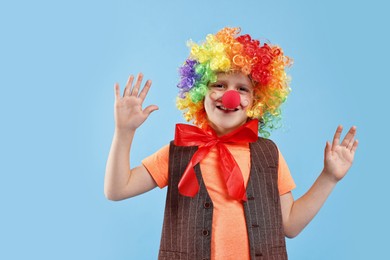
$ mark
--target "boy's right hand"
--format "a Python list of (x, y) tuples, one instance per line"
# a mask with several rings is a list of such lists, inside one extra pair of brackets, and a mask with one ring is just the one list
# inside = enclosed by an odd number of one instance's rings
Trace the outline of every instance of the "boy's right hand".
[(139, 92), (143, 77), (142, 73), (139, 73), (136, 82), (134, 86), (133, 85), (134, 76), (130, 75), (123, 93), (123, 97), (120, 96), (120, 88), (117, 82), (114, 87), (115, 93), (115, 103), (114, 107), (115, 125), (117, 131), (125, 133), (131, 131), (135, 131), (147, 118), (153, 111), (158, 110), (158, 107), (155, 105), (151, 105), (142, 110), (142, 105), (145, 98), (149, 90), (152, 83), (151, 80), (147, 80), (141, 92)]

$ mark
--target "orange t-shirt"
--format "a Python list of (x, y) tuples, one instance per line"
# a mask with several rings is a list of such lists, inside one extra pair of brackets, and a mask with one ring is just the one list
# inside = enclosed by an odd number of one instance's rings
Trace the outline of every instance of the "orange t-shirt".
[[(240, 201), (234, 200), (227, 195), (227, 191), (218, 163), (218, 154), (215, 146), (204, 159), (200, 162), (200, 166), (204, 182), (214, 206), (212, 223), (211, 252), (211, 259), (250, 259), (249, 248), (249, 243), (243, 205)], [(169, 145), (166, 145), (154, 154), (144, 159), (142, 162), (160, 188), (164, 188), (168, 183), (168, 175)], [(250, 152), (248, 144), (225, 144), (237, 162), (243, 174), (244, 182), (246, 187), (249, 177), (250, 169)], [(278, 182), (279, 194), (282, 195), (290, 191), (295, 188), (295, 184), (291, 176), (287, 164), (279, 151)]]

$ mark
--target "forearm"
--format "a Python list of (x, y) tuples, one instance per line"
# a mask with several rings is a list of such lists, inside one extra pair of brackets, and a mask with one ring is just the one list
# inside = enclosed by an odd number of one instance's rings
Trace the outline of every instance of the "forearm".
[(116, 131), (114, 134), (112, 143), (107, 162), (106, 167), (105, 179), (104, 184), (104, 191), (107, 198), (111, 200), (119, 200), (121, 196), (122, 191), (125, 187), (129, 180), (130, 174), (130, 152), (131, 146), (135, 131), (123, 132)]
[(287, 219), (285, 222), (284, 227), (286, 236), (290, 237), (294, 237), (300, 233), (305, 227), (314, 217), (318, 212), (323, 205), (335, 186), (337, 181), (333, 179), (327, 174), (323, 171), (307, 193), (293, 203)]

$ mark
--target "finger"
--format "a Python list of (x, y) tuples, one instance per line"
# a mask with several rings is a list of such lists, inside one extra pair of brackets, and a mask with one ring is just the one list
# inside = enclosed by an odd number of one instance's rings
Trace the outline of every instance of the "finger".
[(115, 82), (114, 87), (115, 100), (119, 100), (120, 98), (120, 88), (118, 83), (116, 83)]
[(151, 86), (152, 82), (151, 80), (147, 80), (147, 82), (146, 82), (144, 87), (141, 92), (139, 96), (140, 97), (142, 101), (146, 98), (146, 96)]
[(359, 144), (358, 140), (355, 140), (351, 149), (351, 152), (354, 153), (355, 153), (356, 150), (358, 146), (358, 142)]
[(143, 74), (141, 73), (139, 73), (137, 79), (137, 81), (132, 90), (131, 95), (136, 96), (138, 95), (139, 89), (143, 79)]
[(350, 150), (351, 150), (355, 140), (353, 137), (346, 146), (347, 149)]
[(158, 110), (159, 109), (158, 106), (154, 105), (149, 105), (151, 106), (146, 107), (143, 112), (148, 116), (154, 111)]
[(341, 144), (343, 146), (348, 147), (348, 146), (351, 141), (352, 143), (356, 132), (356, 127), (354, 126), (352, 126), (344, 138)]
[(337, 128), (335, 133), (334, 136), (332, 144), (332, 149), (335, 149), (336, 146), (339, 145), (340, 138), (343, 128), (340, 124)]
[(133, 83), (134, 77), (133, 75), (130, 75), (126, 84), (126, 87), (124, 92), (124, 96), (127, 95), (125, 96), (130, 96), (131, 92), (131, 88)]
[(324, 154), (326, 158), (331, 151), (331, 146), (329, 141), (327, 141), (326, 144)]

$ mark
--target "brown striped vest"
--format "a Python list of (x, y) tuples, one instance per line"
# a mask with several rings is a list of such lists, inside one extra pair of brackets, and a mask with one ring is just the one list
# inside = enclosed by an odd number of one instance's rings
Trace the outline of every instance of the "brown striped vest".
[[(165, 212), (159, 255), (160, 260), (164, 259), (168, 260), (181, 259), (195, 260), (200, 259), (210, 259), (211, 249), (211, 237), (213, 210), (213, 204), (205, 187), (199, 165), (194, 166), (200, 187), (198, 194), (192, 198), (180, 195), (178, 191), (178, 184), (180, 179), (197, 147), (185, 147), (175, 146), (171, 141), (169, 156), (169, 176)], [(287, 258), (278, 187), (278, 151), (276, 145), (268, 139), (259, 138), (257, 142), (250, 144), (251, 164), (250, 175), (246, 191), (248, 200), (243, 202), (250, 246), (250, 253), (251, 259), (268, 259), (283, 260)]]

